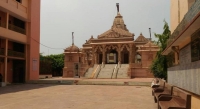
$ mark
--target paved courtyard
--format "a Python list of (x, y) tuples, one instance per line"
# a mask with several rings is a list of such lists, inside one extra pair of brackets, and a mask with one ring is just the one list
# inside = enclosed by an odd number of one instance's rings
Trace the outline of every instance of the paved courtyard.
[(93, 85), (60, 85), (40, 84), (25, 84), (21, 85), (13, 85), (4, 87), (0, 87), (0, 109), (156, 109), (157, 104), (153, 102), (153, 98), (151, 95), (151, 88), (143, 86), (125, 86)]

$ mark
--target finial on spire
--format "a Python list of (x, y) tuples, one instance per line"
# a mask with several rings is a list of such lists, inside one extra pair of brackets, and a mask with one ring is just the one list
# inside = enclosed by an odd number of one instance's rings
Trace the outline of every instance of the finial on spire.
[(72, 45), (74, 45), (74, 35), (73, 37), (74, 32), (72, 32)]
[(151, 28), (149, 28), (150, 36), (150, 42), (151, 40)]
[(117, 8), (117, 12), (119, 12), (119, 3), (116, 3)]

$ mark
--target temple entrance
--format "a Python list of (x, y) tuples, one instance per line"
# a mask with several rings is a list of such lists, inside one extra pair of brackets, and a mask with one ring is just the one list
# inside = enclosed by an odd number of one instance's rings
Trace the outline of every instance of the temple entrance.
[(123, 64), (129, 64), (129, 52), (126, 47), (124, 47), (122, 52), (121, 55), (121, 60)]
[(126, 53), (124, 55), (124, 64), (128, 64), (129, 62), (129, 55), (130, 54)]
[(99, 54), (99, 57), (98, 62), (99, 60), (98, 64), (102, 64), (102, 60), (103, 58), (102, 54)]
[(118, 59), (118, 52), (117, 54), (116, 50), (113, 50), (108, 53), (107, 54), (107, 59), (106, 63), (109, 64), (117, 64), (118, 62), (117, 63)]
[(78, 63), (75, 63), (74, 66), (74, 77), (79, 77), (79, 71), (78, 73), (79, 67)]

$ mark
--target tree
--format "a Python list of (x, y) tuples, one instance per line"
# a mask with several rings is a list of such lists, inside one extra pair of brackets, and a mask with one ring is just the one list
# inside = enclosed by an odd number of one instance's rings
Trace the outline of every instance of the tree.
[(154, 59), (152, 64), (150, 68), (151, 72), (153, 73), (155, 77), (167, 79), (167, 74), (168, 60), (167, 56), (163, 55), (162, 54), (162, 53), (165, 49), (167, 46), (167, 41), (171, 33), (169, 29), (168, 23), (165, 21), (164, 20), (164, 25), (163, 30), (164, 30), (162, 34), (156, 34), (155, 32), (155, 37), (158, 38), (157, 44), (160, 48), (160, 49), (157, 53), (156, 58)]
[(53, 55), (43, 56), (41, 53), (40, 55), (40, 74), (52, 74), (54, 76), (62, 76), (62, 70), (64, 66), (64, 54), (59, 54)]

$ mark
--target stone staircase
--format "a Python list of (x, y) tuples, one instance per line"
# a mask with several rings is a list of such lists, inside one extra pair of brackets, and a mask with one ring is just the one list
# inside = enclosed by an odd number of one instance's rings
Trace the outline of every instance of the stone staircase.
[(105, 64), (105, 66), (101, 68), (101, 69), (98, 75), (97, 76), (98, 79), (111, 79), (112, 77), (113, 72), (116, 65), (117, 64)]
[(118, 68), (119, 68), (117, 74), (117, 78), (120, 79), (129, 79), (130, 78), (127, 73), (128, 72), (129, 64), (121, 64), (121, 68), (119, 65)]
[(97, 65), (96, 63), (93, 67), (89, 68), (87, 72), (86, 72), (84, 77), (86, 78), (90, 78), (93, 72), (97, 66)]

